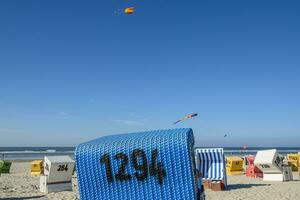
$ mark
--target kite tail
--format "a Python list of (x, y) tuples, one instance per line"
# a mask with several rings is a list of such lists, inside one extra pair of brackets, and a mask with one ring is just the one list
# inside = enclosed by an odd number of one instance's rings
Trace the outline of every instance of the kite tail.
[(177, 124), (179, 122), (183, 120), (179, 120), (175, 122), (172, 124)]

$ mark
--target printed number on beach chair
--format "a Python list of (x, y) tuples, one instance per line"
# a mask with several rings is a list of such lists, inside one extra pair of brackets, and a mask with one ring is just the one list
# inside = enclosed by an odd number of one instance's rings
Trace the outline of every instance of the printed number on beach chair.
[(270, 166), (266, 164), (261, 164), (260, 166), (263, 168), (270, 168)]
[(68, 165), (58, 165), (58, 167), (57, 171), (68, 171)]
[[(129, 181), (133, 178), (131, 177), (134, 175), (138, 181), (144, 181), (147, 179), (148, 175), (153, 176), (157, 178), (159, 184), (161, 185), (163, 184), (163, 180), (166, 176), (166, 172), (161, 162), (157, 162), (157, 158), (158, 150), (156, 149), (152, 151), (151, 158), (151, 162), (149, 167), (148, 163), (147, 158), (145, 152), (141, 149), (135, 149), (131, 154), (130, 158), (131, 164), (135, 170), (136, 170), (134, 174), (132, 175), (127, 173), (126, 172), (126, 168), (129, 162), (129, 158), (128, 157), (125, 153), (121, 152), (113, 156), (114, 160), (122, 160), (121, 165), (120, 163), (118, 171), (113, 177), (113, 175), (110, 156), (109, 154), (105, 154), (101, 157), (100, 162), (100, 163), (105, 165), (106, 169), (106, 174), (107, 182), (111, 183), (114, 182), (114, 176), (116, 181)], [(139, 158), (143, 161), (142, 162), (141, 164), (137, 163)], [(149, 168), (149, 172), (148, 173), (148, 168)]]

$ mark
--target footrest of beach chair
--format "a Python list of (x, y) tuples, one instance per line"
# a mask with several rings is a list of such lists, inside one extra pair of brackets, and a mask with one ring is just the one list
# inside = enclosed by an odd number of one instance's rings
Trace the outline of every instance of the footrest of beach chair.
[(224, 183), (223, 185), (222, 181), (212, 181), (211, 186), (212, 191), (220, 191), (224, 190)]
[(206, 180), (204, 178), (202, 182), (205, 190), (210, 189), (211, 189), (211, 185), (212, 181), (210, 180)]

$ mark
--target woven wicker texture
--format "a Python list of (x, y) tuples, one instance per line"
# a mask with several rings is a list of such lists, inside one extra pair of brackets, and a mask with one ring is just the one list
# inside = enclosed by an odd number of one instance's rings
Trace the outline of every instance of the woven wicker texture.
[[(196, 199), (196, 187), (195, 169), (193, 159), (194, 155), (193, 151), (194, 139), (192, 129), (173, 129), (171, 130), (160, 130), (118, 135), (107, 136), (88, 142), (78, 145), (75, 152), (80, 198), (82, 200), (88, 200), (97, 199), (102, 200), (109, 199), (113, 200), (142, 199), (146, 200), (161, 199), (171, 200), (182, 199)], [(137, 150), (141, 150), (145, 153), (147, 166), (146, 170), (147, 176), (142, 180), (138, 180), (135, 176), (136, 173), (141, 173), (142, 171), (136, 170), (132, 161), (132, 152)], [(128, 157), (128, 163), (125, 168), (125, 173), (132, 177), (127, 180), (117, 180), (116, 175), (119, 172), (122, 159), (116, 159), (114, 156), (120, 153)], [(153, 151), (157, 151), (157, 163), (160, 163), (165, 172), (165, 174), (161, 182), (159, 181), (158, 174), (154, 175), (150, 172), (151, 168), (150, 166), (153, 159)], [(108, 155), (110, 160), (112, 179), (108, 180), (107, 165), (102, 161), (104, 155)], [(144, 163), (142, 157), (138, 157), (138, 164)]]

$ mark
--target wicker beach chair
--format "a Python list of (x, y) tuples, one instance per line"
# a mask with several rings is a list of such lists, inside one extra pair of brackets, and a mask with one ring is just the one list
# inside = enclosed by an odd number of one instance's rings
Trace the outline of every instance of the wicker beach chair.
[(80, 196), (81, 200), (97, 199), (101, 200), (112, 199), (116, 200), (133, 199), (141, 199), (145, 200), (160, 199), (188, 199), (195, 200), (197, 195), (197, 188), (195, 168), (193, 160), (194, 153), (193, 152), (194, 139), (192, 129), (174, 129), (170, 130), (161, 130), (127, 134), (107, 136), (85, 143), (80, 144), (75, 150), (77, 176)]
[(204, 149), (198, 148), (195, 150), (196, 156), (196, 166), (198, 170), (202, 173), (203, 180), (208, 187), (209, 188), (211, 188), (213, 182), (221, 182), (222, 186), (221, 189), (227, 189), (227, 177), (225, 165), (225, 158), (223, 148), (206, 148)]

